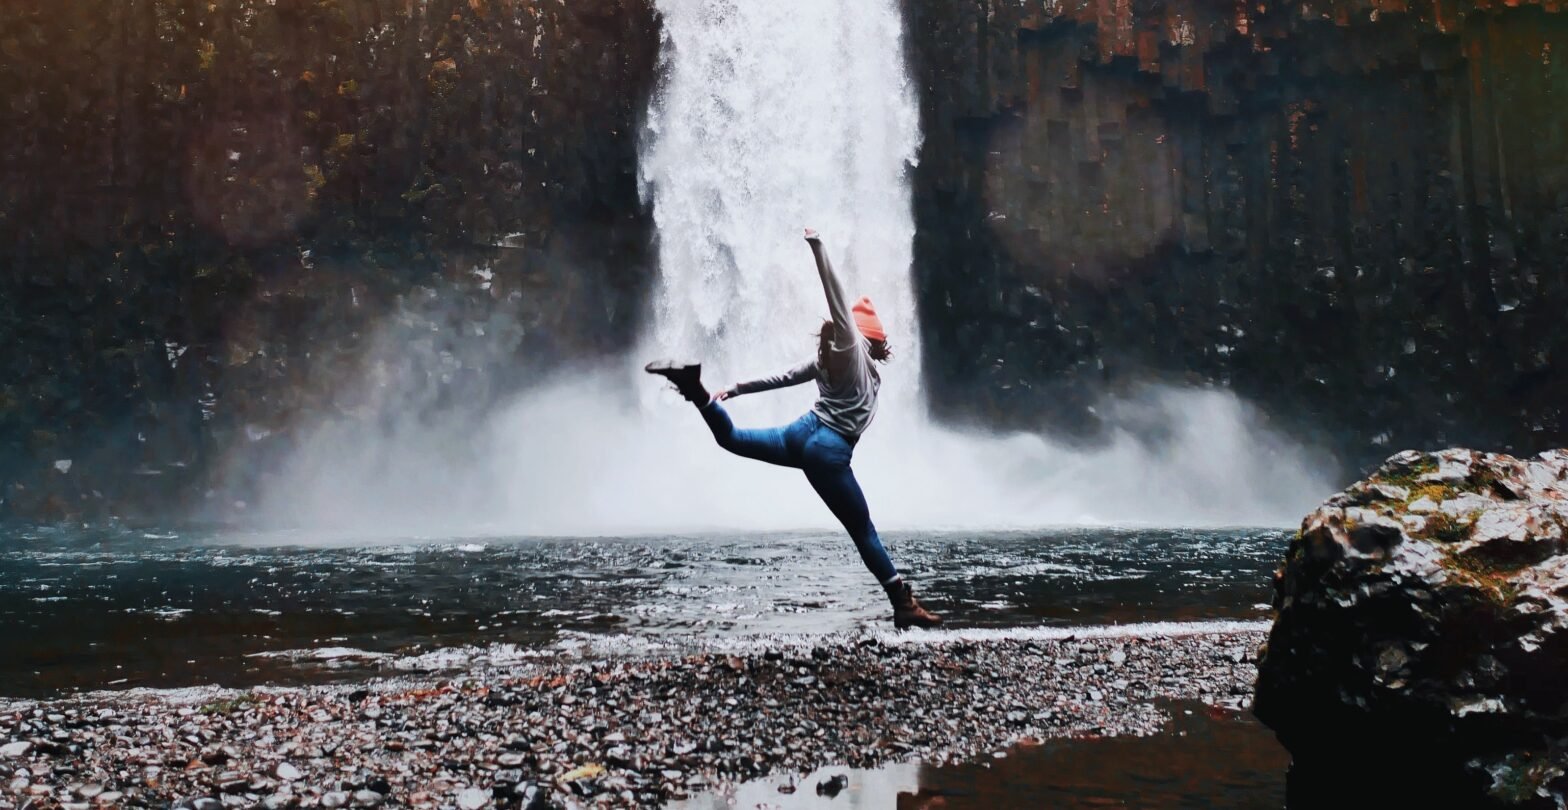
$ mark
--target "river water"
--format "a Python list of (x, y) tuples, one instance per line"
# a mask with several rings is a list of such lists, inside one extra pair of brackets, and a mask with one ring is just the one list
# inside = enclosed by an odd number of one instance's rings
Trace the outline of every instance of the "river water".
[[(589, 538), (419, 538), (368, 545), (285, 534), (259, 535), (195, 531), (16, 529), (0, 542), (0, 626), (6, 627), (7, 654), (0, 657), (0, 696), (38, 696), (82, 689), (340, 681), (387, 673), (458, 669), (481, 663), (655, 653), (780, 634), (825, 634), (878, 626), (887, 622), (889, 607), (842, 534), (825, 532)], [(1069, 627), (1163, 621), (1261, 620), (1266, 616), (1269, 575), (1289, 539), (1279, 530), (1066, 530), (967, 533), (889, 532), (887, 545), (922, 597), (959, 628)]]

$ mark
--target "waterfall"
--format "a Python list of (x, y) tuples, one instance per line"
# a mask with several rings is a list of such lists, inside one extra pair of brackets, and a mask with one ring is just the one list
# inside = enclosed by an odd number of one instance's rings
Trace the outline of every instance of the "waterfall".
[[(921, 352), (912, 277), (913, 215), (908, 175), (920, 142), (918, 105), (905, 67), (900, 6), (895, 0), (799, 0), (789, 4), (728, 0), (656, 0), (662, 20), (662, 85), (650, 104), (639, 175), (658, 230), (659, 276), (643, 355), (699, 359), (712, 387), (780, 370), (810, 357), (826, 304), (800, 228), (818, 227), (850, 296), (868, 295), (876, 302), (898, 352), (886, 369), (878, 419), (857, 451), (855, 465), (877, 520), (885, 525), (956, 526), (1137, 521), (1235, 523), (1289, 521), (1328, 488), (1308, 470), (1296, 448), (1256, 427), (1246, 406), (1225, 392), (1152, 389), (1134, 406), (1167, 423), (1169, 442), (1155, 449), (1124, 433), (1097, 452), (1076, 452), (1036, 437), (959, 434), (928, 422), (919, 389)], [(731, 525), (786, 529), (829, 520), (803, 487), (755, 464), (723, 457), (707, 448), (683, 448), (703, 459), (704, 473), (683, 485), (704, 492), (690, 512)], [(728, 406), (741, 425), (780, 424), (806, 410), (816, 392), (813, 385), (734, 401)], [(708, 441), (683, 405), (672, 415), (653, 406), (645, 417), (662, 430)], [(679, 476), (680, 465), (663, 463), (657, 473), (667, 481)], [(1215, 497), (1215, 492), (1246, 493), (1239, 498)]]
[[(662, 84), (650, 103), (640, 156), (640, 180), (657, 225), (659, 271), (647, 334), (619, 368), (543, 381), (481, 422), (402, 420), (398, 436), (370, 441), (326, 428), (304, 447), (267, 495), (269, 509), (296, 523), (376, 534), (487, 532), (528, 535), (837, 529), (837, 525), (798, 471), (736, 458), (717, 448), (698, 415), (640, 367), (656, 357), (698, 358), (711, 388), (781, 370), (811, 356), (826, 304), (801, 228), (819, 229), (850, 296), (871, 296), (889, 330), (896, 357), (884, 370), (880, 415), (855, 451), (854, 466), (877, 522), (884, 529), (1116, 524), (1191, 525), (1289, 525), (1332, 488), (1293, 443), (1269, 432), (1247, 406), (1226, 391), (1149, 388), (1133, 402), (1103, 402), (1102, 411), (1114, 425), (1119, 409), (1135, 409), (1135, 423), (1160, 425), (1158, 444), (1120, 431), (1092, 450), (1062, 446), (1040, 436), (957, 432), (928, 422), (920, 393), (920, 356), (911, 271), (913, 228), (908, 178), (919, 144), (919, 114), (904, 64), (900, 13), (895, 0), (656, 0), (662, 19)], [(728, 408), (741, 427), (779, 425), (811, 407), (815, 385), (735, 399)]]
[[(895, 0), (799, 0), (787, 4), (736, 0), (660, 0), (663, 83), (650, 105), (641, 157), (641, 182), (657, 226), (660, 271), (647, 353), (699, 358), (716, 385), (780, 370), (812, 356), (815, 331), (828, 312), (802, 228), (817, 227), (852, 298), (867, 294), (874, 301), (900, 356), (885, 377), (884, 399), (905, 413), (917, 403), (919, 355), (911, 270), (913, 227), (907, 171), (915, 159), (919, 140), (918, 108), (904, 66), (901, 16)], [(739, 403), (749, 417), (779, 421), (803, 411), (798, 397), (776, 397), (765, 403)]]

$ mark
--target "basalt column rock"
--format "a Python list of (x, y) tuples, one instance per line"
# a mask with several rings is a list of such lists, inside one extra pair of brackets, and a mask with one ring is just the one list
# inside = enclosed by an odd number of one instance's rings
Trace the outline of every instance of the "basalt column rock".
[(1556, 0), (1287, 0), (1272, 3), (1177, 0), (924, 0), (905, 3), (912, 71), (921, 96), (923, 147), (912, 177), (917, 228), (915, 252), (927, 389), (939, 414), (1090, 432), (1106, 409), (1091, 409), (1096, 395), (1154, 377), (1226, 385), (1335, 450), (1356, 469), (1372, 469), (1398, 447), (1456, 445), (1540, 449), (1568, 444), (1562, 331), (1554, 327), (1568, 299), (1561, 269), (1568, 252), (1568, 173), (1560, 156), (1568, 145), (1568, 6)]
[[(1568, 794), (1568, 474), (1568, 451), (1550, 451), (1530, 460), (1458, 449), (1429, 454), (1408, 451), (1390, 458), (1375, 474), (1332, 498), (1306, 518), (1275, 580), (1277, 617), (1260, 662), (1255, 711), (1292, 753), (1291, 791), (1293, 807), (1348, 806), (1347, 802), (1429, 801), (1456, 807), (1560, 807)], [(1373, 786), (1371, 795), (1347, 787), (1359, 781)]]

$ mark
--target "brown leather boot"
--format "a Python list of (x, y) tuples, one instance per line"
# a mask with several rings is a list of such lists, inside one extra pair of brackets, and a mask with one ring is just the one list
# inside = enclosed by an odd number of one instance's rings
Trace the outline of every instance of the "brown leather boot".
[(893, 606), (895, 627), (900, 630), (912, 627), (930, 628), (940, 625), (942, 621), (941, 617), (923, 608), (913, 596), (912, 587), (906, 582), (900, 579), (884, 587)]
[(681, 396), (699, 407), (706, 406), (712, 398), (701, 383), (701, 364), (688, 364), (666, 360), (649, 363), (645, 368), (648, 373), (663, 377), (672, 383)]

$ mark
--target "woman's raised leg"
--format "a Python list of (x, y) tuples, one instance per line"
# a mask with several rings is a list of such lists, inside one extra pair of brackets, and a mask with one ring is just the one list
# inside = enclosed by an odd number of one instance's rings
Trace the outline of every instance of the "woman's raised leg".
[(800, 467), (797, 454), (791, 452), (788, 446), (787, 436), (790, 426), (761, 429), (737, 429), (724, 408), (716, 401), (711, 401), (705, 405), (699, 406), (699, 411), (712, 432), (719, 446), (737, 455), (785, 467)]

